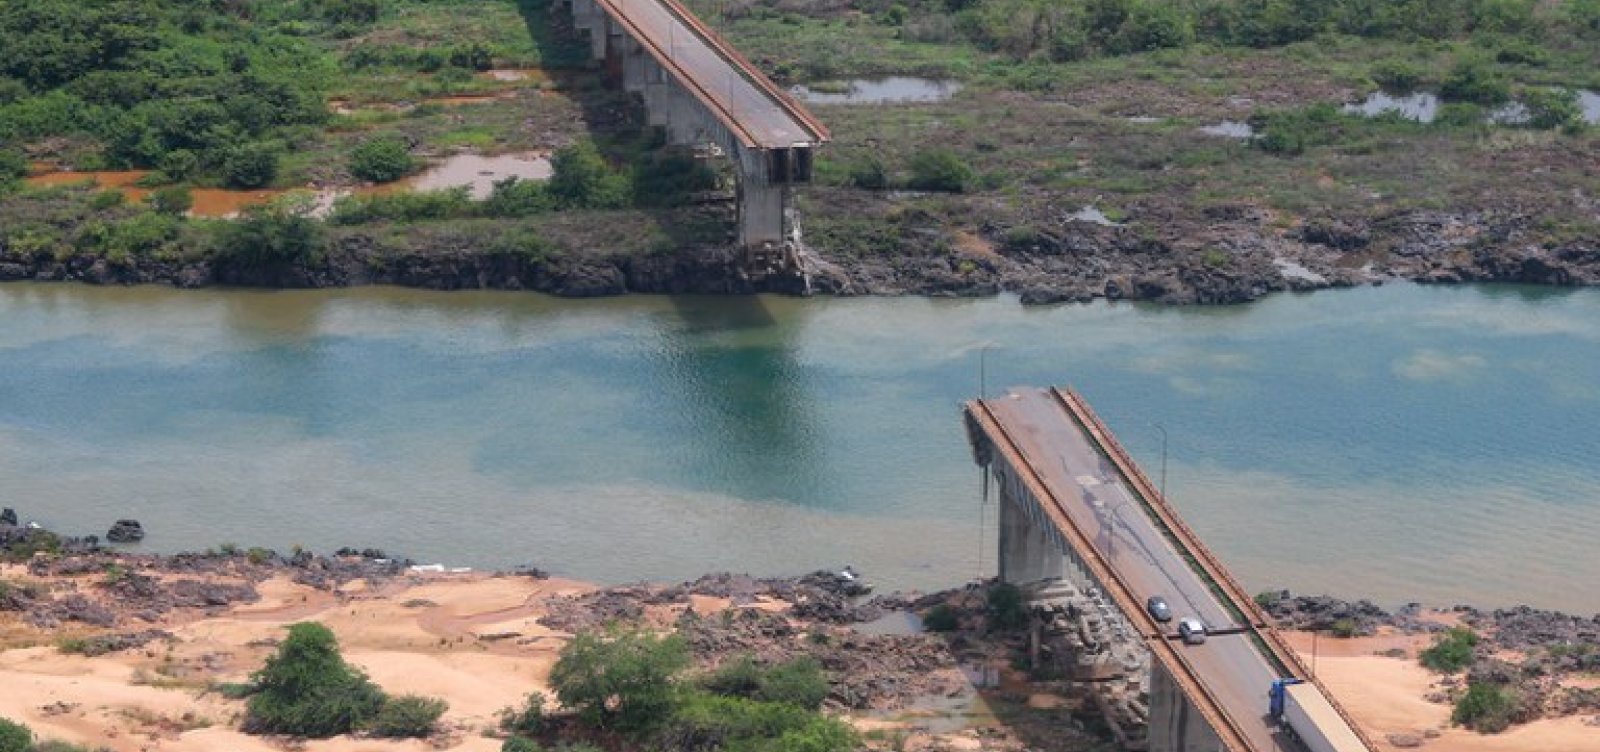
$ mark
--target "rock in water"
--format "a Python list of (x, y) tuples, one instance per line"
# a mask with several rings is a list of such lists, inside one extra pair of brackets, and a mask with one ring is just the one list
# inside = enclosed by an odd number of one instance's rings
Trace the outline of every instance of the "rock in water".
[(0, 511), (0, 525), (18, 526), (18, 517), (14, 509), (7, 507)]
[(138, 542), (146, 536), (139, 521), (128, 519), (123, 519), (116, 522), (107, 533), (107, 541), (118, 543)]

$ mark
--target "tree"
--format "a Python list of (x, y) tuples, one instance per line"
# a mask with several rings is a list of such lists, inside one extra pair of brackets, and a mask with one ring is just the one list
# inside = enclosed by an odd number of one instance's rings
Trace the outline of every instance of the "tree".
[(358, 178), (378, 183), (384, 183), (396, 180), (411, 172), (416, 166), (405, 141), (394, 135), (385, 135), (366, 140), (353, 149), (350, 155), (350, 172)]
[(327, 627), (312, 621), (291, 625), (288, 637), (261, 670), (251, 676), (257, 691), (249, 701), (244, 728), (249, 733), (279, 733), (316, 738), (324, 738), (354, 730), (376, 716), (384, 703), (384, 695), (363, 673), (346, 664), (339, 652), (335, 637)]
[(314, 255), (321, 243), (321, 224), (300, 213), (274, 208), (252, 208), (240, 219), (223, 226), (217, 237), (219, 257), (224, 263), (247, 268), (279, 268), (306, 261)]
[(260, 143), (250, 143), (229, 148), (224, 154), (222, 166), (224, 179), (229, 187), (245, 189), (253, 189), (265, 187), (276, 177), (278, 164), (278, 153), (272, 146)]
[(0, 752), (30, 752), (33, 745), (33, 734), (27, 727), (0, 717)]
[(562, 704), (578, 711), (581, 719), (594, 726), (624, 730), (639, 730), (649, 728), (670, 714), (675, 693), (674, 676), (689, 663), (689, 652), (682, 638), (676, 635), (660, 637), (642, 631), (614, 630), (606, 634), (586, 633), (578, 636), (564, 648), (550, 675), (550, 682)]

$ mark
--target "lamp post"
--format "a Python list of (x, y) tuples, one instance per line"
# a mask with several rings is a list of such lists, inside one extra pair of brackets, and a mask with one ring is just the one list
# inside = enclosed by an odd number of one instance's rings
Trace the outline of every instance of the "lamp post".
[(1167, 458), (1168, 440), (1168, 431), (1159, 423), (1152, 423), (1151, 426), (1160, 431), (1162, 439), (1161, 450), (1160, 483), (1159, 491), (1164, 501), (1166, 497)]

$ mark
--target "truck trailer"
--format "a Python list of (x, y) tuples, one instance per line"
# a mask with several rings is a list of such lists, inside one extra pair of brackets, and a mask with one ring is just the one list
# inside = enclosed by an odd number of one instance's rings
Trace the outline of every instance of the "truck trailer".
[(1299, 679), (1276, 679), (1269, 690), (1269, 714), (1283, 727), (1302, 742), (1310, 752), (1371, 752), (1333, 707), (1317, 686)]

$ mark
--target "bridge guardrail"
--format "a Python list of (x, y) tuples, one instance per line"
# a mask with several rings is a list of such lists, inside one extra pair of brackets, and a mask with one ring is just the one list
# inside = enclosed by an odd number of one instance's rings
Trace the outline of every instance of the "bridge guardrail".
[(1153, 485), (1082, 396), (1070, 387), (1064, 390), (1052, 386), (1051, 393), (1089, 433), (1162, 521), (1172, 530), (1180, 545), (1225, 592), (1235, 609), (1248, 616), (1246, 626), (1268, 649), (1272, 657), (1289, 675), (1316, 685), (1335, 711), (1369, 750), (1378, 749), (1373, 741), (1323, 683), (1312, 674), (1255, 601), (1245, 590)]
[(1141, 606), (1129, 587), (1101, 557), (1097, 549), (1066, 513), (1063, 506), (1036, 471), (1035, 466), (981, 399), (968, 403), (967, 411), (996, 450), (1002, 453), (1037, 500), (1050, 503), (1043, 510), (1080, 553), (1085, 564), (1107, 589), (1122, 610), (1139, 620), (1145, 641), (1169, 669), (1175, 668), (1173, 679), (1215, 730), (1229, 752), (1250, 752), (1251, 748), (1244, 733), (1211, 697), (1199, 673), (1170, 641)]

